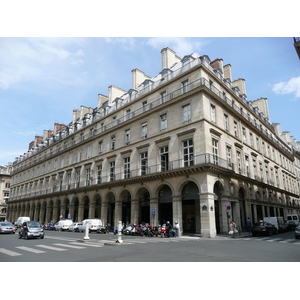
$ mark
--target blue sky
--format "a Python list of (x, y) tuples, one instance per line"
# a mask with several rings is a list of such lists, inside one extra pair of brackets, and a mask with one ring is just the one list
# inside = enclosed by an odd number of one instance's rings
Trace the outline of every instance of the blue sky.
[(97, 97), (99, 93), (107, 95), (109, 85), (114, 85), (126, 90), (131, 89), (131, 70), (137, 68), (145, 72), (145, 74), (152, 77), (161, 71), (161, 48), (170, 47), (181, 57), (195, 52), (201, 55), (207, 54), (211, 59), (222, 58), (225, 64), (231, 64), (233, 79), (242, 78), (246, 80), (246, 88), (248, 100), (253, 100), (263, 97), (268, 98), (271, 122), (280, 123), (282, 131), (290, 131), (296, 140), (300, 141), (299, 123), (300, 101), (300, 62), (293, 45), (293, 37), (226, 38), (222, 37), (166, 37), (115, 37), (91, 38), (87, 37), (49, 38), (1, 37), (0, 42), (0, 99), (1, 103), (0, 138), (0, 165), (7, 164), (28, 150), (28, 144), (33, 140), (35, 135), (42, 135), (44, 129), (52, 129), (55, 122), (68, 124), (72, 119), (72, 111), (82, 105), (95, 108), (97, 104)]

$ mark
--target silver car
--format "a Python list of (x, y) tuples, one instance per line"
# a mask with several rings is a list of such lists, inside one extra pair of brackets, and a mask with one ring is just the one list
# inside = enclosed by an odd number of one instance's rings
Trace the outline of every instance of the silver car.
[(0, 233), (6, 233), (15, 234), (15, 229), (14, 225), (10, 222), (0, 222)]

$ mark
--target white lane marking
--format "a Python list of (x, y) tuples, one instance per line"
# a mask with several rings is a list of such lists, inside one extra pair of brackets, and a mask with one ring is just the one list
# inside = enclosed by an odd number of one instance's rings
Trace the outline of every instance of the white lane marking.
[(279, 242), (282, 243), (289, 243), (290, 241), (294, 241), (294, 239), (287, 239)]
[(18, 246), (20, 247), (16, 247), (16, 248), (27, 251), (34, 253), (38, 253), (37, 254), (41, 253), (45, 253), (45, 251), (39, 250), (33, 248), (22, 246)]
[(102, 247), (105, 245), (103, 244), (99, 244), (101, 243), (97, 244), (92, 244), (88, 242), (83, 243), (77, 242), (72, 242), (69, 244), (79, 245), (83, 245), (84, 243), (84, 246), (97, 247)]
[(22, 255), (22, 254), (9, 250), (2, 248), (0, 248), (0, 252), (10, 256), (18, 256)]
[(56, 251), (67, 251), (67, 249), (64, 249), (50, 246), (46, 245), (37, 245), (37, 247), (40, 247)]
[(65, 244), (61, 244), (57, 243), (55, 244), (54, 245), (58, 246), (71, 248), (78, 249), (83, 249), (87, 247), (77, 246)]

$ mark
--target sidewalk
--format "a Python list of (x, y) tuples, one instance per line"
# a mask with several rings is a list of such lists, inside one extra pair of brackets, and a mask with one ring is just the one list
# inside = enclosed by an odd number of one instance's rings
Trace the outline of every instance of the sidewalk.
[[(241, 231), (243, 232), (239, 232), (236, 236), (236, 238), (244, 238), (252, 236), (250, 232), (250, 235), (249, 232), (245, 231)], [(196, 238), (200, 238), (202, 237), (201, 234), (193, 234), (185, 233), (179, 238), (189, 238), (193, 237)], [(227, 233), (221, 233), (216, 235), (218, 236), (216, 237), (229, 237), (227, 238), (232, 237)]]

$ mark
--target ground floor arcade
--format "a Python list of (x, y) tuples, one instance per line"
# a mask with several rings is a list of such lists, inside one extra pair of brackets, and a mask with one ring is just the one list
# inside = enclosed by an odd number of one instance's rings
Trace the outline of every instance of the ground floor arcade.
[(120, 220), (124, 223), (148, 223), (154, 226), (170, 221), (173, 225), (178, 220), (181, 233), (198, 233), (205, 237), (215, 237), (217, 233), (228, 233), (229, 221), (234, 220), (240, 228), (246, 227), (246, 219), (249, 217), (253, 223), (261, 219), (265, 216), (286, 216), (286, 214), (298, 211), (297, 205), (287, 195), (280, 193), (272, 194), (258, 186), (251, 186), (245, 181), (222, 176), (212, 173), (201, 173), (154, 179), (147, 182), (130, 182), (108, 186), (92, 186), (87, 189), (71, 190), (62, 194), (57, 193), (33, 199), (25, 199), (14, 201), (8, 204), (8, 220), (13, 222), (20, 216), (28, 216), (33, 220), (43, 223), (56, 222), (61, 218), (68, 218), (74, 221), (81, 221), (87, 218), (100, 218), (104, 224), (108, 223), (115, 227)]

